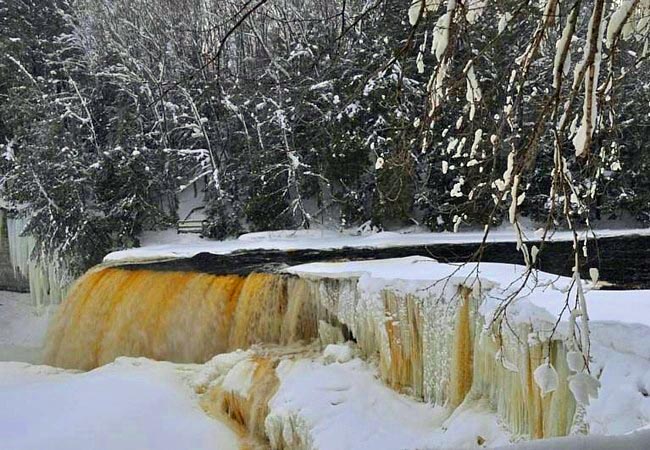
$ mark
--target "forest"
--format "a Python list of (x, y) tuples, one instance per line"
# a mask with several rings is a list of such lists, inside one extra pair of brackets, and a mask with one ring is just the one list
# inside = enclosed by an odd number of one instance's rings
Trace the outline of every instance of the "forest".
[(36, 258), (65, 261), (71, 274), (80, 274), (110, 251), (136, 246), (141, 231), (171, 227), (178, 221), (177, 194), (202, 179), (206, 182), (202, 236), (221, 239), (252, 231), (317, 227), (389, 230), (415, 225), (438, 231), (456, 231), (474, 226), (480, 229), (526, 220), (568, 230), (600, 221), (650, 224), (650, 138), (649, 1), (641, 0), (369, 0), (0, 0), (0, 168), (2, 201), (11, 213), (28, 218), (25, 233), (34, 237)]

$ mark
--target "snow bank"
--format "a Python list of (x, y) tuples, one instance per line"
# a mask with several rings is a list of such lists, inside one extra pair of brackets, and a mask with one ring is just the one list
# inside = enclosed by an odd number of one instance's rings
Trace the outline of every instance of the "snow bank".
[[(302, 250), (311, 249), (316, 250), (337, 249), (345, 247), (362, 248), (387, 248), (407, 246), (418, 246), (438, 244), (480, 243), (483, 238), (483, 232), (452, 233), (414, 233), (382, 232), (374, 234), (354, 235), (324, 230), (283, 230), (245, 234), (234, 240), (216, 241), (201, 239), (196, 236), (176, 235), (169, 231), (162, 234), (149, 233), (142, 240), (143, 247), (114, 252), (109, 254), (104, 258), (104, 262), (155, 260), (191, 257), (202, 252), (224, 255), (238, 251), (262, 249), (267, 250)], [(631, 229), (627, 230), (600, 230), (595, 233), (599, 237), (606, 237), (624, 235), (650, 235), (650, 229)], [(488, 242), (516, 242), (516, 236), (512, 230), (496, 230), (489, 233)], [(571, 241), (573, 235), (569, 232), (556, 232), (548, 240)], [(529, 232), (531, 241), (538, 240), (533, 232)]]
[(151, 450), (206, 449), (223, 450), (239, 448), (237, 435), (223, 424), (208, 418), (197, 405), (196, 398), (183, 380), (191, 368), (141, 359), (124, 359), (87, 373), (76, 373), (44, 366), (32, 366), (21, 363), (0, 363), (0, 445), (3, 450), (30, 450), (39, 448), (53, 450), (116, 450)]
[(307, 442), (311, 448), (325, 449), (385, 449), (450, 448), (475, 447), (477, 440), (492, 445), (508, 443), (508, 435), (498, 427), (495, 416), (480, 408), (465, 411), (448, 422), (445, 408), (431, 406), (398, 394), (378, 381), (376, 369), (357, 358), (342, 364), (336, 363), (327, 365), (320, 358), (316, 360), (282, 361), (276, 370), (282, 384), (270, 403), (270, 413), (266, 420), (266, 429), (272, 445), (277, 449), (282, 441), (290, 446)]
[(40, 363), (44, 341), (49, 319), (53, 311), (49, 308), (39, 308), (32, 304), (29, 294), (24, 294), (4, 291), (0, 291), (0, 361), (17, 361), (33, 363)]
[(649, 448), (650, 444), (650, 430), (642, 430), (621, 436), (576, 436), (548, 439), (538, 441), (526, 442), (522, 442), (512, 445), (495, 448), (495, 450), (565, 450), (569, 449), (574, 450), (643, 450)]

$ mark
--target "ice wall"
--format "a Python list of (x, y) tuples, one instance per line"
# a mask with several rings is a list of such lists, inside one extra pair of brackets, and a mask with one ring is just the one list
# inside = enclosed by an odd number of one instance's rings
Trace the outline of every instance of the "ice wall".
[(5, 210), (0, 209), (0, 289), (21, 292), (28, 292), (29, 288), (29, 283), (26, 277), (16, 271), (12, 263), (9, 248), (9, 243), (7, 231), (7, 222)]
[[(382, 380), (397, 391), (409, 394), (433, 404), (447, 408), (450, 415), (457, 407), (485, 401), (496, 411), (513, 434), (530, 438), (568, 435), (573, 424), (576, 405), (567, 380), (571, 373), (567, 367), (565, 343), (559, 330), (552, 338), (550, 332), (553, 324), (532, 316), (506, 317), (500, 322), (492, 323), (492, 312), (483, 308), (486, 298), (499, 289), (490, 279), (467, 275), (468, 271), (456, 273), (454, 267), (449, 268), (447, 276), (430, 275), (433, 281), (418, 279), (400, 280), (400, 274), (373, 277), (353, 270), (331, 274), (297, 270), (299, 275), (309, 280), (314, 301), (326, 310), (319, 315), (332, 324), (339, 323), (352, 333), (364, 358), (368, 360), (376, 359)], [(534, 378), (534, 370), (544, 363), (553, 365), (558, 374), (558, 386), (543, 396)], [(530, 295), (525, 288), (520, 296)], [(518, 278), (511, 273), (511, 282)]]
[(39, 308), (60, 303), (65, 296), (67, 288), (67, 276), (63, 267), (56, 264), (49, 264), (45, 265), (37, 262), (33, 259), (34, 241), (32, 237), (21, 235), (27, 223), (26, 219), (21, 217), (7, 217), (6, 221), (10, 260), (15, 271), (28, 279), (31, 298), (35, 306)]
[(366, 359), (377, 358), (382, 379), (396, 390), (414, 395), (429, 402), (456, 406), (461, 403), (470, 386), (472, 372), (471, 367), (472, 339), (477, 306), (477, 298), (470, 289), (451, 284), (433, 287), (419, 293), (417, 286), (412, 292), (381, 288), (369, 289), (354, 278), (325, 278), (309, 281), (314, 302), (322, 307), (321, 317), (333, 324), (339, 323), (349, 329)]

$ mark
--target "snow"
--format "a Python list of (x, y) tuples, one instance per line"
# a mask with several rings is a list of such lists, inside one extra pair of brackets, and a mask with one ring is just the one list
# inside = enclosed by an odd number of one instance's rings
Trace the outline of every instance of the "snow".
[(540, 388), (542, 395), (556, 390), (558, 385), (558, 374), (551, 364), (544, 363), (537, 368), (534, 372), (534, 377), (535, 381)]
[(414, 0), (416, 1), (411, 1), (411, 3), (408, 11), (409, 21), (410, 25), (415, 26), (420, 16), (420, 12), (422, 8), (422, 0)]
[(205, 198), (206, 184), (204, 178), (200, 178), (183, 187), (177, 195), (178, 205), (177, 213), (180, 220), (200, 220), (205, 219)]
[(0, 363), (0, 442), (3, 450), (29, 450), (40, 448), (51, 450), (116, 450), (176, 450), (185, 448), (196, 450), (206, 449), (223, 450), (239, 448), (237, 435), (223, 424), (208, 418), (199, 407), (192, 391), (184, 380), (193, 368), (142, 359), (121, 358), (114, 363), (87, 373), (76, 373), (44, 366), (33, 366), (22, 363)]
[(640, 450), (648, 448), (650, 444), (650, 430), (642, 430), (621, 436), (600, 436), (596, 435), (582, 436), (574, 436), (548, 439), (526, 442), (520, 442), (515, 445), (499, 447), (494, 450), (565, 450), (569, 449), (574, 450)]
[(29, 294), (18, 293), (5, 291), (0, 291), (0, 361), (18, 361), (34, 363), (39, 362), (49, 319), (53, 312), (53, 308), (37, 308), (31, 301)]
[(229, 391), (234, 392), (243, 397), (246, 397), (253, 383), (253, 379), (254, 373), (257, 367), (257, 363), (249, 359), (245, 359), (235, 364), (229, 372), (225, 376), (222, 383), (223, 387)]
[(330, 344), (325, 347), (325, 349), (323, 353), (325, 361), (330, 362), (346, 363), (352, 359), (353, 355), (352, 349), (348, 345), (334, 344)]
[[(553, 86), (556, 90), (560, 84), (560, 77), (562, 74), (567, 75), (571, 64), (571, 55), (569, 50), (570, 44), (569, 39), (572, 33), (572, 23), (574, 20), (578, 10), (574, 10), (566, 21), (561, 37), (556, 43), (556, 52), (554, 58), (554, 66), (553, 71), (554, 77)], [(563, 60), (563, 54), (565, 59)]]
[[(367, 289), (376, 290), (388, 287), (404, 292), (430, 286), (436, 281), (449, 278), (470, 284), (480, 279), (483, 284), (501, 286), (505, 288), (490, 291), (482, 309), (483, 314), (488, 315), (494, 305), (522, 284), (517, 282), (525, 273), (526, 267), (508, 264), (492, 263), (444, 264), (423, 256), (366, 261), (357, 261), (330, 263), (311, 263), (288, 268), (287, 272), (313, 279), (324, 278), (358, 278)], [(647, 327), (650, 333), (650, 290), (611, 291), (589, 290), (587, 294), (590, 322), (598, 324), (635, 324)], [(571, 278), (540, 272), (534, 272), (519, 300), (513, 307), (513, 312), (521, 321), (528, 321), (544, 318), (554, 321), (563, 309), (567, 290), (571, 282)], [(650, 359), (650, 348), (641, 347), (638, 351), (640, 356)], [(590, 288), (591, 283), (585, 285)]]
[(192, 384), (195, 390), (205, 390), (212, 381), (223, 383), (225, 378), (235, 366), (251, 357), (252, 353), (248, 351), (238, 350), (233, 352), (221, 354), (216, 356), (209, 361), (202, 365), (200, 370), (194, 378)]
[[(583, 50), (583, 61), (575, 67), (575, 80), (579, 79), (579, 73), (589, 64), (587, 68), (587, 75), (583, 78), (585, 97), (583, 103), (583, 113), (580, 126), (577, 131), (572, 141), (576, 151), (576, 156), (580, 156), (587, 152), (595, 126), (598, 112), (597, 95), (597, 91), (602, 55), (602, 43), (607, 22), (604, 18), (605, 8), (601, 9), (599, 18), (597, 9), (593, 10), (589, 24), (585, 46)], [(597, 33), (595, 49), (590, 50), (593, 33)]]
[[(325, 230), (286, 230), (245, 234), (236, 239), (217, 241), (202, 239), (194, 235), (180, 235), (171, 230), (167, 230), (161, 233), (146, 233), (141, 240), (142, 247), (114, 252), (109, 254), (104, 258), (104, 262), (118, 262), (156, 260), (191, 257), (203, 252), (224, 255), (239, 251), (266, 250), (301, 250), (308, 249), (319, 250), (338, 249), (346, 247), (357, 248), (387, 248), (444, 244), (480, 243), (483, 238), (483, 231), (455, 233), (421, 233), (380, 232), (374, 234), (356, 235)], [(604, 229), (595, 231), (596, 236), (600, 238), (627, 235), (639, 235), (650, 236), (650, 229), (628, 229), (624, 230)], [(491, 230), (486, 242), (517, 242), (513, 229)], [(555, 241), (572, 241), (572, 234), (569, 230), (552, 233), (548, 240)], [(533, 241), (540, 240), (530, 231), (527, 238)]]
[(622, 0), (618, 7), (611, 17), (607, 29), (606, 36), (607, 48), (613, 48), (614, 40), (621, 31), (630, 13), (631, 9), (635, 7), (637, 2), (633, 0)]
[(267, 432), (274, 443), (274, 432), (288, 434), (286, 427), (294, 426), (292, 432), (298, 434), (314, 448), (324, 450), (333, 449), (403, 449), (426, 448), (474, 448), (479, 437), (491, 445), (502, 445), (508, 442), (510, 436), (500, 428), (494, 415), (488, 412), (486, 404), (460, 411), (449, 419), (447, 409), (415, 401), (392, 390), (378, 380), (375, 368), (359, 359), (343, 363), (326, 364), (322, 359), (281, 362), (277, 369), (281, 383), (277, 393), (270, 402), (270, 413), (266, 421)]

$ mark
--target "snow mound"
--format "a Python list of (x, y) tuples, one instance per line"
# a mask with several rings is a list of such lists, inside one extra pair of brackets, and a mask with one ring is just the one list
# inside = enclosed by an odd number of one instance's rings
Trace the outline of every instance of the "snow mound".
[(33, 363), (40, 363), (48, 322), (53, 312), (54, 307), (37, 308), (32, 302), (29, 294), (24, 294), (4, 291), (0, 291), (0, 361), (17, 361)]
[(344, 363), (350, 361), (353, 357), (353, 351), (351, 347), (347, 345), (335, 344), (330, 344), (325, 347), (323, 354), (326, 362), (330, 362)]
[(0, 443), (3, 450), (29, 450), (36, 449), (61, 450), (143, 450), (213, 449), (217, 450), (238, 449), (239, 445), (237, 435), (226, 426), (207, 417), (198, 406), (193, 393), (184, 380), (184, 372), (194, 370), (187, 367), (141, 359), (121, 358), (114, 363), (87, 373), (79, 373), (43, 366), (32, 366), (22, 363), (0, 363)]
[(282, 361), (276, 370), (281, 382), (277, 393), (270, 401), (270, 412), (266, 420), (267, 434), (272, 445), (283, 442), (293, 445), (308, 443), (312, 448), (325, 449), (404, 449), (427, 448), (469, 448), (476, 447), (477, 440), (492, 445), (503, 445), (509, 441), (509, 435), (499, 427), (496, 416), (481, 406), (464, 410), (447, 421), (448, 411), (442, 407), (435, 407), (396, 393), (378, 380), (375, 368), (359, 359), (354, 359), (341, 364), (327, 364), (321, 359), (314, 360)]

